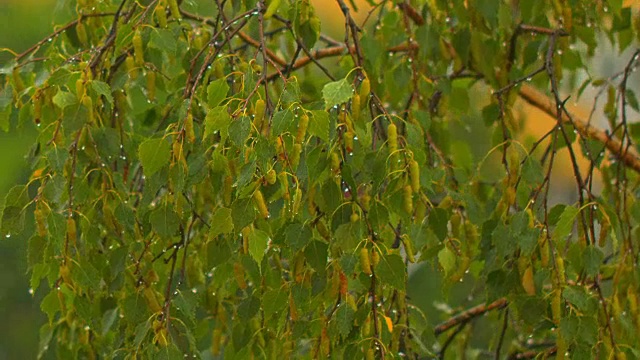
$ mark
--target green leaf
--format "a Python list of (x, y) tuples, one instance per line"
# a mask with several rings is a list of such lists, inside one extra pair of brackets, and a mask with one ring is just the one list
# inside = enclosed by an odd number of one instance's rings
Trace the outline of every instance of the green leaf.
[(386, 207), (381, 203), (376, 201), (372, 205), (369, 214), (369, 220), (373, 227), (380, 227), (384, 226), (388, 223), (389, 219), (389, 213)]
[(285, 238), (287, 243), (290, 247), (293, 252), (297, 252), (303, 248), (308, 244), (312, 237), (312, 233), (309, 227), (303, 225), (299, 223), (295, 223), (287, 226), (285, 233)]
[(176, 52), (176, 38), (172, 32), (168, 29), (164, 29), (152, 28), (153, 30), (150, 35), (149, 46), (160, 50), (168, 52), (172, 54)]
[(328, 245), (323, 242), (318, 240), (314, 240), (309, 244), (305, 247), (304, 253), (308, 263), (318, 272), (322, 274), (325, 272), (325, 267), (327, 262), (328, 250)]
[(0, 233), (5, 236), (8, 237), (14, 234), (19, 233), (24, 229), (25, 215), (24, 208), (29, 202), (28, 190), (26, 186), (22, 185), (17, 185), (11, 188), (5, 197), (4, 207), (2, 212), (2, 216), (0, 224)]
[(89, 261), (84, 259), (80, 259), (75, 265), (71, 267), (71, 274), (73, 278), (76, 282), (79, 287), (83, 289), (98, 288), (101, 278), (100, 274), (96, 268)]
[(439, 251), (438, 255), (438, 259), (440, 266), (444, 269), (445, 274), (449, 274), (455, 269), (456, 261), (456, 257), (454, 253), (449, 248), (445, 246)]
[(249, 135), (251, 128), (251, 122), (247, 116), (241, 116), (230, 123), (228, 130), (229, 132), (229, 138), (235, 146), (239, 148), (243, 148), (246, 140)]
[(40, 305), (40, 309), (48, 316), (49, 323), (53, 323), (54, 317), (57, 312), (60, 311), (60, 302), (56, 293), (56, 292), (60, 290), (52, 290), (44, 297)]
[(96, 93), (101, 96), (104, 96), (107, 101), (110, 105), (113, 105), (113, 98), (111, 88), (107, 83), (100, 81), (96, 80), (92, 80), (94, 81), (91, 81), (91, 86)]
[(598, 275), (604, 256), (604, 255), (600, 249), (594, 246), (588, 246), (584, 251), (584, 269), (589, 277), (592, 277)]
[(321, 23), (319, 18), (313, 14), (309, 20), (301, 23), (297, 20), (295, 28), (296, 33), (300, 38), (302, 42), (306, 48), (310, 49), (314, 46), (318, 39), (320, 34), (321, 27)]
[(311, 110), (312, 117), (309, 122), (308, 131), (311, 136), (316, 136), (321, 139), (328, 143), (329, 141), (329, 131), (330, 125), (329, 115), (326, 111), (322, 110)]
[(10, 117), (12, 112), (13, 104), (12, 106), (13, 94), (13, 88), (10, 84), (0, 90), (0, 128), (5, 132), (9, 130), (10, 121)]
[(272, 119), (272, 132), (273, 136), (278, 136), (286, 132), (292, 132), (294, 128), (293, 129), (294, 119), (294, 115), (292, 111), (286, 108), (285, 110), (274, 113)]
[(145, 176), (149, 177), (168, 164), (171, 154), (171, 146), (168, 140), (164, 138), (159, 138), (155, 139), (150, 139), (143, 142), (138, 149), (138, 154)]
[(229, 89), (226, 78), (221, 78), (211, 82), (207, 87), (207, 103), (210, 108), (214, 108), (220, 105), (227, 96)]
[(571, 233), (573, 226), (574, 221), (579, 211), (578, 209), (572, 206), (567, 206), (561, 214), (555, 229), (552, 236), (552, 240), (557, 244), (561, 241), (565, 240), (567, 236)]
[(380, 280), (382, 282), (391, 286), (400, 291), (404, 291), (407, 278), (406, 268), (403, 260), (401, 256), (396, 254), (388, 254), (381, 258), (375, 269), (375, 274)]
[(68, 106), (74, 105), (78, 103), (78, 100), (76, 95), (70, 92), (59, 90), (53, 98), (52, 100), (54, 104), (58, 107), (63, 110)]
[(259, 265), (261, 263), (267, 249), (268, 245), (270, 239), (268, 234), (260, 229), (255, 229), (250, 232), (248, 242), (249, 240), (249, 253)]
[(522, 178), (530, 184), (534, 185), (538, 185), (543, 181), (544, 177), (544, 172), (542, 167), (539, 161), (530, 156), (527, 156), (522, 167)]
[(448, 214), (446, 210), (441, 208), (434, 208), (429, 215), (428, 220), (429, 225), (432, 230), (440, 240), (440, 241), (444, 241), (448, 233), (448, 227), (447, 229), (448, 219)]
[(169, 238), (173, 236), (178, 231), (180, 223), (180, 219), (178, 214), (171, 208), (167, 205), (163, 205), (153, 210), (149, 216), (149, 220), (154, 231), (160, 236), (164, 238)]
[(263, 304), (265, 321), (271, 319), (273, 315), (276, 315), (282, 312), (286, 309), (288, 299), (288, 295), (283, 288), (276, 288), (278, 289), (273, 289), (266, 292), (263, 297)]
[(325, 110), (328, 110), (335, 106), (349, 101), (353, 94), (353, 88), (346, 78), (337, 81), (326, 84), (323, 88), (322, 92), (325, 103)]
[(353, 326), (353, 322), (355, 317), (355, 311), (349, 305), (345, 303), (341, 303), (335, 315), (336, 326), (339, 334), (344, 338), (348, 336)]
[(232, 217), (235, 230), (236, 229), (242, 229), (253, 222), (255, 218), (255, 211), (252, 199), (248, 198), (243, 199), (238, 199), (231, 205), (232, 211)]
[(218, 208), (214, 213), (210, 221), (211, 225), (209, 232), (209, 239), (212, 239), (221, 234), (227, 234), (234, 230), (234, 226), (232, 218), (232, 213), (231, 209), (222, 207), (224, 208)]
[(107, 334), (115, 322), (118, 318), (119, 313), (119, 309), (117, 307), (110, 310), (105, 311), (103, 315), (102, 322), (101, 330), (100, 334), (103, 336)]
[(597, 299), (587, 294), (585, 290), (582, 286), (577, 286), (567, 285), (562, 291), (562, 295), (565, 300), (572, 305), (578, 310), (585, 313), (597, 311), (598, 304)]
[(213, 108), (209, 109), (205, 118), (205, 128), (203, 137), (205, 138), (209, 136), (210, 134), (214, 134), (219, 131), (221, 134), (222, 138), (226, 138), (228, 133), (228, 129), (231, 122), (231, 118), (225, 106), (220, 106)]

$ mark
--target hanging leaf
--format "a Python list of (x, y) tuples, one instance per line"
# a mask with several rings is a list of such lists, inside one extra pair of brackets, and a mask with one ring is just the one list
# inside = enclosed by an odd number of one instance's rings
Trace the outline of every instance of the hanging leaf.
[(325, 102), (325, 110), (328, 110), (335, 106), (346, 102), (350, 100), (353, 94), (353, 89), (350, 83), (346, 79), (342, 79), (337, 81), (328, 83), (323, 87), (322, 92), (323, 97)]
[(142, 165), (146, 177), (149, 177), (168, 164), (170, 159), (171, 153), (170, 144), (168, 140), (163, 138), (159, 138), (157, 139), (150, 139), (143, 142), (138, 149), (138, 156)]

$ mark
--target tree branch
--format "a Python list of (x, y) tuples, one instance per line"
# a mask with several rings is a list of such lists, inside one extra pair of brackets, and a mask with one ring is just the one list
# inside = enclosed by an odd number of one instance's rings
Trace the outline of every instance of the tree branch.
[(448, 330), (457, 325), (468, 321), (473, 318), (495, 309), (500, 309), (505, 307), (508, 303), (505, 298), (501, 298), (487, 305), (481, 304), (466, 310), (459, 314), (451, 318), (440, 324), (435, 327), (434, 332), (436, 336)]
[[(563, 112), (561, 118), (562, 122), (567, 123), (571, 123), (575, 128), (583, 137), (599, 141), (615, 156), (626, 165), (640, 173), (640, 156), (634, 148), (625, 149), (626, 146), (618, 139), (609, 134), (605, 131), (591, 126), (587, 121), (573, 114), (567, 112)], [(520, 89), (519, 94), (525, 101), (555, 118), (557, 110), (553, 100), (528, 84), (523, 84)]]

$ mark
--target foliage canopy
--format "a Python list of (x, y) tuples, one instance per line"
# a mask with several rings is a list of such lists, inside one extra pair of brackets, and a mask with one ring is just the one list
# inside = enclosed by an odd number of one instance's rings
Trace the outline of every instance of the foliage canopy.
[[(373, 9), (363, 22), (353, 20), (354, 5), (337, 0), (347, 35), (338, 41), (322, 33), (320, 21), (310, 0), (217, 0), (204, 11), (191, 1), (77, 0), (60, 2), (77, 10), (77, 17), (0, 68), (0, 129), (34, 125), (40, 133), (27, 159), (34, 170), (27, 184), (16, 186), (6, 195), (0, 229), (4, 236), (30, 231), (28, 259), (33, 290), (47, 292), (40, 306), (50, 320), (41, 329), (40, 356), (53, 351), (59, 358), (326, 358), (390, 358), (529, 357), (639, 358), (638, 229), (638, 126), (628, 120), (639, 111), (631, 79), (640, 51), (632, 52), (619, 72), (608, 78), (595, 76), (588, 67), (592, 56), (610, 42), (621, 55), (640, 35), (640, 15), (620, 0), (598, 1), (368, 0)], [(563, 203), (551, 191), (553, 163), (562, 152), (568, 154), (575, 197)], [(525, 101), (555, 119), (544, 136), (527, 140), (518, 110)], [(582, 118), (567, 109), (568, 95), (580, 97), (587, 88), (598, 89), (591, 116)], [(430, 282), (438, 282), (437, 311), (428, 311), (413, 302)], [(409, 274), (420, 266), (433, 270), (412, 288)], [(590, 122), (599, 114), (608, 120), (607, 131)], [(464, 301), (450, 294), (465, 290)]]

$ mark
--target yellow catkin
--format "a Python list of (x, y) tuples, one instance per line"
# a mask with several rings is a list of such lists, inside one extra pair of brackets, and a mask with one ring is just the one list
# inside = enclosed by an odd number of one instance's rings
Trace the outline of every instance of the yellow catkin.
[(542, 267), (547, 268), (549, 264), (550, 257), (550, 253), (549, 242), (544, 232), (541, 232), (541, 234), (538, 239), (538, 243), (540, 255), (540, 263)]
[(532, 295), (532, 296), (536, 294), (536, 290), (534, 281), (533, 270), (532, 266), (530, 264), (524, 271), (522, 275), (521, 282), (522, 285), (525, 291), (528, 295)]
[(138, 73), (134, 58), (132, 55), (128, 55), (126, 59), (125, 60), (125, 67), (128, 73), (129, 77), (134, 81), (137, 77)]
[(162, 308), (159, 303), (155, 292), (152, 288), (148, 287), (145, 287), (143, 291), (143, 295), (146, 301), (148, 306), (152, 313), (158, 313), (162, 311)]
[(59, 274), (62, 279), (64, 283), (71, 284), (72, 282), (70, 267), (69, 267), (68, 263), (65, 263), (60, 266), (59, 270)]
[(358, 123), (360, 117), (361, 105), (361, 99), (359, 94), (358, 93), (354, 93), (353, 98), (352, 96), (351, 109), (352, 117), (354, 122)]
[(559, 324), (562, 314), (562, 304), (561, 291), (560, 289), (556, 289), (552, 291), (551, 305), (552, 315), (552, 319), (554, 323)]
[(166, 9), (164, 5), (159, 3), (156, 7), (155, 12), (155, 16), (159, 26), (162, 28), (166, 28), (167, 26), (167, 22)]
[(278, 180), (282, 189), (283, 193), (282, 197), (286, 200), (290, 200), (289, 182), (287, 173), (283, 171), (278, 174)]
[(87, 118), (88, 118), (88, 122), (92, 123), (94, 120), (94, 114), (93, 103), (92, 98), (88, 96), (84, 96), (82, 100), (82, 105), (86, 108), (88, 113)]
[(76, 223), (72, 216), (67, 218), (66, 230), (68, 238), (72, 243), (75, 243), (77, 236), (77, 232)]
[(368, 77), (366, 77), (362, 82), (360, 88), (360, 92), (359, 94), (362, 101), (363, 99), (362, 105), (366, 104), (366, 102), (371, 90), (370, 85), (370, 81)]
[(420, 190), (420, 169), (418, 164), (416, 160), (411, 160), (409, 166), (409, 174), (412, 191), (417, 194)]
[(297, 186), (294, 193), (293, 207), (292, 210), (292, 216), (296, 216), (298, 214), (302, 200), (302, 192), (301, 187)]
[(184, 128), (186, 137), (188, 142), (190, 143), (194, 143), (196, 139), (195, 135), (193, 117), (191, 113), (189, 113), (186, 118), (185, 121)]
[(301, 143), (304, 141), (306, 134), (309, 122), (309, 116), (305, 113), (303, 113), (300, 118), (300, 120), (298, 126), (296, 137), (296, 143)]
[(222, 336), (222, 332), (221, 329), (217, 328), (213, 330), (212, 338), (211, 351), (214, 356), (216, 356), (220, 354)]
[(264, 121), (263, 121), (265, 113), (266, 107), (265, 101), (259, 98), (256, 102), (254, 109), (254, 115), (253, 124), (256, 129), (259, 133), (261, 133)]
[(148, 100), (152, 102), (155, 101), (156, 95), (156, 73), (152, 71), (148, 71), (146, 75), (147, 91), (147, 96)]
[(331, 160), (330, 158), (331, 164), (330, 162), (331, 169), (334, 174), (336, 174), (340, 173), (340, 165), (341, 163), (339, 155), (335, 152), (332, 152), (331, 155)]
[(409, 214), (413, 214), (413, 200), (412, 196), (413, 192), (411, 186), (406, 184), (403, 188), (403, 202), (404, 210)]
[(290, 293), (289, 296), (289, 314), (292, 321), (296, 321), (298, 318), (298, 313), (297, 309), (292, 293)]
[(36, 206), (36, 208), (34, 211), (34, 216), (37, 227), (37, 231), (39, 236), (42, 237), (46, 237), (48, 232), (47, 231), (46, 220), (46, 216), (43, 209), (42, 210), (42, 206)]
[(180, 9), (179, 8), (177, 0), (168, 0), (168, 3), (170, 8), (170, 12), (173, 18), (179, 20), (181, 19)]
[(41, 93), (38, 91), (34, 97), (33, 99), (34, 113), (34, 121), (36, 124), (40, 124), (41, 120), (42, 112), (42, 102)]
[(350, 222), (353, 223), (357, 223), (359, 221), (360, 217), (357, 211), (357, 210), (354, 209), (351, 214), (350, 217)]
[(270, 168), (264, 176), (266, 182), (270, 185), (276, 184), (275, 183), (277, 179), (277, 174), (275, 170)]
[(223, 202), (225, 206), (229, 206), (231, 204), (232, 196), (232, 186), (234, 181), (232, 176), (231, 175), (227, 175), (224, 179), (223, 186)]
[(394, 153), (398, 148), (397, 128), (395, 124), (392, 123), (388, 125), (387, 131), (387, 135), (388, 145), (390, 153)]
[(76, 26), (76, 33), (79, 41), (82, 46), (87, 46), (88, 44), (88, 37), (85, 25), (81, 22), (77, 22), (79, 23)]
[(372, 249), (374, 250), (371, 253), (371, 262), (373, 267), (375, 268), (378, 264), (380, 260), (380, 254), (376, 249)]
[(260, 190), (256, 190), (253, 195), (253, 199), (257, 209), (259, 213), (262, 218), (268, 218), (269, 216), (269, 212), (265, 200), (261, 191)]
[(240, 289), (245, 289), (248, 287), (247, 286), (245, 278), (245, 272), (244, 268), (240, 262), (235, 262), (233, 268), (234, 276), (236, 280), (237, 284)]
[(415, 263), (415, 259), (413, 245), (410, 239), (406, 234), (401, 237), (402, 241), (408, 261), (411, 263)]
[(156, 343), (159, 347), (164, 347), (168, 346), (169, 342), (168, 333), (166, 328), (164, 327), (159, 327), (155, 333), (154, 339)]
[(295, 143), (291, 152), (289, 159), (291, 167), (295, 170), (298, 167), (302, 150), (302, 145), (299, 143)]
[(85, 96), (85, 84), (83, 79), (82, 78), (78, 78), (80, 79), (77, 79), (75, 85), (77, 98), (80, 100)]
[(132, 41), (134, 53), (134, 57), (135, 63), (136, 65), (141, 66), (144, 64), (144, 60), (143, 43), (142, 37), (139, 30), (137, 30), (134, 34)]
[(362, 271), (366, 274), (370, 275), (372, 274), (370, 257), (369, 252), (369, 251), (366, 247), (362, 247), (360, 250), (360, 263)]
[(355, 135), (353, 131), (349, 130), (345, 132), (343, 136), (345, 148), (346, 152), (350, 154), (353, 153), (354, 147), (354, 137)]

